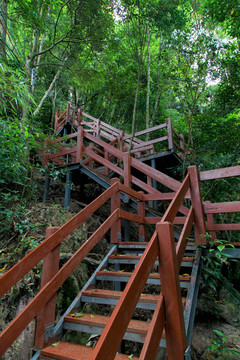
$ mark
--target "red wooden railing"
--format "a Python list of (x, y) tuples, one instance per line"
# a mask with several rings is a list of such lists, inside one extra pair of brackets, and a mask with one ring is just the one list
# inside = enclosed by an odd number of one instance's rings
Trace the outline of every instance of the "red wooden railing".
[[(144, 228), (149, 221), (145, 216), (144, 209), (145, 195), (135, 191), (119, 182), (119, 178), (112, 181), (112, 186), (89, 205), (81, 211), (60, 228), (51, 228), (47, 234), (47, 238), (40, 245), (21, 260), (0, 278), (0, 297), (5, 294), (28, 272), (43, 259), (43, 276), (40, 291), (4, 330), (0, 335), (0, 357), (21, 333), (33, 318), (38, 314), (36, 330), (36, 346), (41, 348), (44, 343), (44, 332), (46, 324), (50, 321), (54, 321), (56, 298), (55, 298), (57, 290), (102, 237), (111, 227), (111, 239), (112, 243), (116, 243), (120, 240), (118, 234), (121, 233), (121, 219), (127, 219), (139, 223), (139, 239), (144, 231)], [(111, 214), (108, 218), (99, 228), (76, 252), (59, 270), (58, 270), (60, 249), (60, 245), (64, 239), (110, 198), (111, 198)], [(145, 253), (135, 271), (123, 296), (120, 300), (117, 309), (122, 303), (127, 304), (128, 312), (134, 308), (141, 292), (141, 283), (143, 286), (148, 276), (156, 257), (160, 255), (160, 260), (163, 253), (159, 254), (158, 248), (159, 228), (158, 228), (150, 242)], [(180, 198), (183, 199), (189, 187), (189, 175), (174, 198), (170, 206), (170, 211), (162, 220), (162, 224), (166, 224), (169, 219), (173, 221), (178, 210), (172, 208), (178, 203)], [(120, 209), (120, 191), (125, 193), (129, 196), (137, 199), (139, 203), (139, 215), (135, 214), (129, 213)], [(156, 319), (163, 318), (163, 301), (161, 296), (157, 308), (159, 312)], [(176, 264), (180, 264), (184, 251), (182, 246), (179, 242), (178, 261)], [(186, 224), (193, 220), (191, 209), (185, 221)], [(186, 238), (186, 230), (185, 229), (181, 243)], [(184, 227), (189, 232), (189, 225)], [(136, 284), (132, 286), (128, 293), (130, 284)], [(122, 332), (118, 332), (118, 339), (119, 337)], [(169, 241), (165, 239), (164, 242)]]
[[(73, 146), (72, 148), (66, 142), (66, 136), (51, 141), (45, 144), (44, 149), (45, 149), (43, 157), (43, 166), (47, 166), (49, 162), (54, 162), (63, 166), (71, 164), (81, 163), (82, 165), (91, 164), (93, 161), (105, 167), (105, 175), (111, 170), (123, 178), (124, 184), (129, 187), (132, 184), (154, 196), (155, 200), (171, 201), (174, 195), (172, 192), (162, 193), (151, 186), (153, 180), (176, 192), (181, 184), (180, 182), (142, 162), (134, 158), (129, 154), (114, 147), (114, 144), (109, 144), (87, 132), (82, 127), (78, 127), (78, 131), (67, 136), (68, 140), (74, 139)], [(145, 175), (146, 182), (131, 174), (133, 170), (140, 172), (144, 177)], [(183, 205), (180, 210), (186, 215), (188, 210)], [(89, 146), (87, 146), (87, 142), (91, 142)], [(65, 161), (67, 155), (68, 162)], [(116, 162), (112, 162), (113, 158)], [(186, 197), (190, 197), (188, 193)]]
[[(183, 201), (191, 183), (190, 179), (191, 175), (189, 173), (175, 195), (165, 214), (157, 225), (156, 229), (134, 272), (113, 312), (92, 354), (90, 360), (99, 359), (113, 359), (119, 347), (147, 280), (155, 262), (157, 257), (159, 258), (159, 267), (161, 283), (161, 292), (140, 357), (141, 360), (154, 359), (156, 356), (161, 338), (165, 326), (168, 359), (184, 359), (184, 353), (187, 346), (179, 279), (178, 276), (188, 237), (192, 228), (194, 219), (193, 212), (193, 207), (191, 207), (185, 220), (181, 235), (176, 247), (173, 232), (173, 223), (180, 206)], [(130, 216), (124, 217), (140, 223), (141, 219)], [(141, 198), (144, 200), (144, 193)]]
[[(209, 201), (204, 201), (203, 206), (204, 214), (206, 214), (207, 220), (206, 225), (206, 229), (211, 236), (211, 240), (213, 241), (217, 240), (217, 236), (216, 231), (240, 231), (240, 224), (238, 223), (225, 224), (221, 223), (214, 223), (214, 215), (219, 214), (236, 213), (240, 213), (240, 201), (225, 202), (217, 203), (212, 203)], [(222, 179), (232, 177), (240, 177), (240, 166), (236, 166), (234, 167), (230, 167), (212, 170), (200, 172), (200, 181), (214, 180), (218, 179)]]
[[(111, 142), (116, 140), (117, 148), (125, 152), (129, 152), (135, 156), (137, 158), (143, 157), (148, 155), (156, 153), (154, 146), (156, 144), (165, 143), (161, 149), (161, 151), (166, 150), (173, 150), (175, 146), (178, 151), (178, 155), (183, 158), (187, 155), (185, 151), (184, 136), (177, 133), (172, 127), (172, 121), (169, 117), (166, 122), (166, 123), (158, 125), (154, 127), (137, 132), (132, 135), (126, 133), (86, 113), (81, 109), (74, 108), (68, 103), (66, 110), (60, 115), (56, 112), (54, 129), (56, 134), (60, 131), (65, 124), (70, 123), (77, 127), (81, 125), (85, 131), (91, 133), (95, 136)], [(140, 136), (146, 136), (148, 133), (153, 139), (146, 141), (139, 139)], [(156, 137), (152, 134), (158, 132), (161, 131), (162, 135)], [(131, 142), (131, 150), (129, 151), (129, 146)]]
[[(159, 258), (159, 267), (162, 293), (157, 304), (140, 358), (146, 360), (155, 356), (165, 326), (168, 359), (183, 359), (186, 342), (186, 336), (183, 319), (183, 312), (178, 275), (187, 241), (194, 223), (197, 241), (201, 244), (207, 242), (204, 237), (206, 229), (213, 229), (205, 221), (205, 214), (213, 214), (212, 205), (202, 203), (197, 168), (194, 166), (189, 168), (187, 176), (174, 195), (170, 204), (162, 218), (145, 218), (145, 204), (154, 195), (161, 197), (158, 193), (154, 194), (146, 194), (142, 192), (137, 192), (117, 179), (113, 180), (110, 188), (103, 193), (89, 205), (77, 214), (61, 227), (52, 229), (45, 240), (3, 275), (0, 279), (0, 298), (5, 294), (35, 266), (44, 258), (41, 288), (39, 292), (0, 334), (0, 357), (34, 318), (38, 315), (36, 330), (36, 344), (40, 349), (44, 343), (44, 330), (47, 322), (54, 320), (56, 293), (60, 287), (107, 231), (111, 229), (111, 243), (118, 243), (121, 230), (121, 218), (139, 223), (139, 238), (146, 235), (146, 224), (157, 224), (156, 230), (149, 243), (122, 295), (90, 359), (113, 359), (117, 350), (149, 274), (157, 257)], [(59, 270), (59, 247), (62, 241), (109, 199), (111, 199), (111, 214), (89, 239), (85, 242), (67, 262)], [(240, 166), (232, 168), (222, 169), (211, 172), (200, 172), (200, 180), (206, 180), (228, 176), (240, 176)], [(130, 197), (134, 197), (138, 202), (138, 214), (133, 214), (120, 209), (120, 192), (124, 192)], [(217, 204), (216, 211), (239, 211), (240, 201), (227, 204)], [(186, 216), (176, 216), (189, 193), (192, 205), (188, 210)], [(183, 224), (182, 231), (176, 246), (174, 242), (173, 231), (173, 224)], [(239, 223), (237, 225), (235, 230), (239, 230)]]

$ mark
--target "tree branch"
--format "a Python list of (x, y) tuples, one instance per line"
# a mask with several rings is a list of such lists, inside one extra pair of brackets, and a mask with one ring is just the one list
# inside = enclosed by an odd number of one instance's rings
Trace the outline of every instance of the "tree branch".
[(66, 38), (67, 38), (68, 34), (72, 31), (75, 26), (75, 24), (64, 36), (53, 44), (48, 48), (38, 52), (39, 53), (35, 53), (31, 56), (34, 58), (37, 56), (44, 54), (49, 51), (53, 49), (54, 47), (60, 43)]

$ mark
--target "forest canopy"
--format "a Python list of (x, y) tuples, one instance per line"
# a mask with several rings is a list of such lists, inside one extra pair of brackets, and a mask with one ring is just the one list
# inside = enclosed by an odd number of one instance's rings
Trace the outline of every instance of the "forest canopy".
[(240, 111), (240, 69), (239, 30), (240, 8), (237, 0), (222, 1), (218, 0), (140, 0), (136, 1), (128, 0), (53, 0), (0, 0), (0, 101), (1, 141), (3, 148), (1, 155), (1, 207), (6, 201), (23, 199), (34, 190), (31, 180), (32, 167), (38, 164), (35, 156), (45, 136), (53, 134), (53, 125), (56, 108), (63, 112), (68, 101), (94, 116), (130, 133), (159, 124), (171, 116), (175, 130), (185, 135), (188, 146), (194, 150), (193, 163), (197, 164), (201, 170), (235, 165), (239, 165)]

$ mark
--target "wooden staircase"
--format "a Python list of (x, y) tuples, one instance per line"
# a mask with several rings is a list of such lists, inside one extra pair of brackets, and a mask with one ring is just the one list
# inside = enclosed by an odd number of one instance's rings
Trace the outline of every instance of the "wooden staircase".
[[(62, 338), (73, 331), (83, 333), (87, 333), (90, 338), (92, 333), (96, 336), (101, 335), (105, 327), (114, 308), (122, 296), (125, 285), (130, 279), (134, 270), (140, 259), (148, 244), (143, 242), (119, 242), (117, 245), (113, 246), (99, 267), (82, 290), (80, 294), (66, 312), (60, 322), (56, 327), (58, 330), (52, 336)], [(130, 321), (123, 337), (123, 344), (120, 349), (126, 348), (126, 342), (128, 342), (128, 349), (133, 344), (137, 345), (139, 354), (144, 343), (151, 324), (150, 321), (158, 303), (161, 291), (161, 287), (158, 270), (159, 262), (160, 261), (156, 260), (142, 293), (139, 298), (133, 318)], [(192, 288), (197, 286), (196, 282), (190, 284), (193, 265), (196, 264), (196, 248), (191, 243), (185, 248), (188, 256), (183, 258), (179, 279), (182, 295), (182, 305), (184, 310), (187, 302), (189, 307), (185, 310), (185, 318), (187, 318), (187, 313), (196, 310), (192, 308), (194, 302)], [(48, 346), (41, 350), (39, 359), (90, 359), (93, 351), (92, 347), (75, 344), (70, 343), (66, 341), (57, 341), (52, 345)], [(118, 353), (114, 359), (137, 359), (137, 357), (133, 357), (129, 351), (128, 355)], [(164, 332), (161, 341), (161, 346), (166, 347), (165, 334)], [(98, 313), (104, 307), (105, 316)], [(86, 308), (88, 312), (84, 312)]]
[[(65, 133), (63, 137), (45, 143), (43, 162), (45, 167), (54, 165), (69, 168), (68, 176), (74, 171), (88, 176), (106, 189), (101, 195), (59, 228), (47, 228), (46, 240), (0, 277), (0, 297), (4, 295), (35, 266), (43, 259), (41, 289), (26, 306), (6, 327), (0, 334), (0, 357), (6, 351), (32, 320), (36, 317), (36, 326), (34, 352), (32, 359), (93, 360), (133, 359), (148, 360), (155, 360), (160, 347), (166, 347), (168, 360), (191, 360), (190, 348), (201, 270), (201, 248), (195, 245), (207, 245), (206, 231), (210, 233), (215, 241), (218, 231), (240, 231), (240, 224), (218, 224), (214, 222), (214, 214), (240, 212), (240, 201), (212, 204), (201, 199), (200, 181), (219, 179), (232, 176), (240, 176), (240, 166), (229, 168), (199, 172), (196, 166), (189, 167), (187, 175), (182, 183), (157, 169), (152, 161), (160, 158), (153, 146), (160, 141), (167, 141), (171, 146), (174, 144), (170, 120), (156, 129), (168, 128), (168, 134), (149, 143), (138, 138), (142, 133), (133, 135), (133, 148), (129, 149), (131, 135), (122, 132), (68, 105), (67, 111), (56, 117), (55, 131)], [(75, 299), (57, 323), (55, 321), (55, 311), (57, 292), (64, 282), (105, 235), (110, 231), (110, 250)], [(60, 246), (65, 238), (108, 201), (112, 202), (110, 215), (59, 270)], [(97, 342), (94, 347), (70, 342), (73, 331), (84, 335), (86, 339), (93, 335)], [(129, 223), (135, 223), (136, 233), (133, 240), (129, 230)], [(161, 215), (158, 206), (163, 203), (167, 204), (166, 210)], [(50, 181), (48, 177), (45, 186), (46, 198)], [(147, 234), (147, 227), (152, 229), (150, 239)], [(194, 238), (195, 242), (189, 242), (189, 237)], [(90, 121), (82, 120), (83, 115)], [(184, 149), (181, 142), (179, 148)]]

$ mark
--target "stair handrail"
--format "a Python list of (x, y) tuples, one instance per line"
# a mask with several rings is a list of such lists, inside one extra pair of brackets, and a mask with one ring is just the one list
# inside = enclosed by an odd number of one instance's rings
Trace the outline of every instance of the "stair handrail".
[[(203, 203), (204, 213), (207, 218), (206, 224), (206, 228), (211, 236), (211, 241), (213, 242), (217, 240), (216, 231), (240, 231), (240, 223), (232, 223), (228, 224), (224, 223), (225, 224), (214, 223), (214, 214), (231, 213), (240, 212), (240, 201), (236, 201), (224, 202), (213, 203), (209, 201), (204, 201)], [(231, 177), (240, 177), (240, 166), (220, 168), (220, 169), (209, 170), (203, 171), (199, 173), (200, 181), (209, 181), (219, 179), (223, 179)], [(235, 243), (234, 245), (239, 245), (239, 243)]]
[[(92, 249), (105, 234), (109, 230), (114, 231), (116, 224), (121, 225), (121, 218), (124, 218), (126, 212), (120, 209), (120, 192), (132, 197), (140, 201), (144, 201), (142, 194), (121, 184), (118, 179), (113, 179), (111, 187), (59, 228), (48, 228), (54, 230), (50, 236), (48, 231), (46, 239), (4, 274), (0, 279), (0, 297), (7, 293), (23, 276), (33, 268), (43, 259), (46, 261), (45, 272), (52, 266), (51, 260), (53, 256), (56, 269), (52, 271), (52, 279), (51, 277), (44, 281), (40, 290), (18, 315), (12, 320), (0, 334), (0, 357), (4, 353), (13, 342), (22, 332), (33, 318), (41, 313), (44, 319), (39, 319), (41, 324), (37, 329), (38, 336), (44, 339), (44, 335), (41, 331), (45, 332), (44, 320), (48, 321), (43, 311), (44, 307), (49, 303), (50, 313), (55, 314), (55, 307), (50, 306), (50, 301), (63, 283), (72, 273), (83, 259), (87, 256)], [(69, 235), (91, 215), (110, 199), (114, 204), (116, 196), (119, 200), (116, 207), (111, 209), (111, 214), (103, 223), (60, 269), (56, 266), (60, 254), (59, 247), (63, 240)], [(144, 223), (144, 217), (132, 214), (134, 222), (136, 217), (137, 221)], [(114, 245), (114, 239), (111, 233), (112, 242)], [(45, 312), (49, 314), (48, 307)], [(41, 345), (41, 340), (36, 342)], [(117, 237), (117, 243), (121, 238)], [(47, 257), (51, 254), (52, 257)], [(58, 259), (55, 259), (56, 255)]]
[[(141, 172), (164, 185), (174, 191), (178, 190), (178, 189), (181, 184), (180, 182), (163, 173), (159, 171), (154, 169), (148, 165), (141, 162), (137, 159), (131, 157), (130, 160), (131, 164), (130, 165)], [(120, 150), (98, 138), (97, 138), (83, 130), (83, 137), (100, 146), (106, 151), (118, 158), (119, 161), (123, 161), (124, 157), (124, 153)], [(87, 147), (82, 144), (84, 153), (94, 158), (98, 162), (107, 164), (111, 170), (116, 171), (119, 175), (123, 175), (123, 172), (121, 168), (110, 162), (105, 159), (102, 159)], [(46, 158), (45, 159), (44, 165), (46, 165), (48, 161), (64, 155), (69, 154), (76, 152), (77, 147), (72, 147), (74, 148), (63, 150), (58, 153), (51, 154), (45, 153)], [(66, 137), (60, 137), (62, 138), (55, 139), (50, 142), (52, 144), (56, 144), (62, 141), (66, 141)], [(155, 189), (148, 187), (147, 183), (142, 183), (142, 184), (146, 190), (149, 189), (151, 193), (156, 191)], [(79, 138), (78, 133), (68, 135), (68, 138)], [(134, 179), (135, 185), (140, 185), (141, 182)]]
[[(160, 223), (157, 224), (156, 230), (148, 244), (123, 292), (101, 336), (92, 353), (90, 360), (113, 359), (119, 347), (135, 308), (157, 256), (159, 257), (161, 285), (163, 290), (159, 297), (150, 327), (139, 359), (144, 360), (155, 359), (164, 327), (165, 326), (166, 332), (167, 348), (169, 359), (176, 359), (183, 360), (187, 344), (182, 305), (180, 298), (180, 285), (178, 277), (180, 266), (190, 232), (194, 223), (193, 208), (191, 207), (182, 230), (180, 238), (175, 249), (173, 230), (173, 221), (184, 199), (187, 192), (190, 188), (190, 174), (188, 174), (172, 200)], [(176, 298), (170, 303), (169, 295), (176, 294)], [(174, 317), (177, 324), (175, 330), (172, 323)], [(169, 284), (166, 275), (169, 272), (171, 279)], [(174, 301), (174, 307), (173, 316), (170, 309), (173, 306)], [(167, 258), (162, 267), (163, 263), (162, 257)], [(172, 351), (177, 357), (171, 357)], [(138, 221), (136, 216), (134, 221)], [(170, 346), (174, 348), (174, 350), (170, 349)]]
[[(150, 154), (155, 153), (154, 144), (166, 141), (168, 142), (168, 150), (173, 151), (174, 145), (180, 151), (178, 155), (181, 157), (186, 157), (185, 151), (184, 136), (178, 134), (172, 126), (172, 122), (171, 118), (167, 118), (166, 122), (134, 133), (135, 134), (129, 134), (120, 130), (113, 126), (108, 124), (107, 123), (88, 114), (81, 109), (72, 107), (70, 103), (68, 103), (66, 113), (67, 113), (67, 117), (66, 121), (71, 123), (77, 127), (85, 125), (91, 129), (86, 131), (95, 133), (97, 137), (101, 136), (109, 141), (114, 141), (119, 135), (122, 139), (124, 151), (129, 151), (129, 143), (132, 138), (132, 147), (130, 153), (135, 154), (136, 157), (143, 157)], [(155, 138), (151, 140), (145, 141), (139, 139), (138, 136), (149, 134), (164, 128), (167, 128), (167, 135)], [(59, 132), (64, 125), (64, 121), (60, 121), (61, 117), (64, 113), (59, 116), (56, 109), (55, 122), (55, 135)], [(82, 116), (90, 120), (91, 122), (83, 120)], [(176, 140), (172, 139), (174, 134), (176, 135)], [(97, 132), (93, 129), (99, 128)]]
[[(29, 323), (39, 312), (48, 301), (52, 298), (63, 283), (71, 274), (83, 259), (88, 255), (91, 250), (104, 235), (114, 224), (119, 219), (120, 209), (116, 209), (90, 237), (61, 268), (56, 274), (38, 293), (25, 307), (6, 327), (0, 334), (0, 357), (6, 351), (13, 342), (21, 333)], [(48, 237), (40, 244), (4, 274), (0, 278), (0, 298), (4, 295), (28, 272), (50, 253), (56, 249), (66, 237), (70, 234), (101, 206), (116, 193), (119, 192), (119, 183), (114, 183), (113, 185), (62, 226), (58, 230)]]

